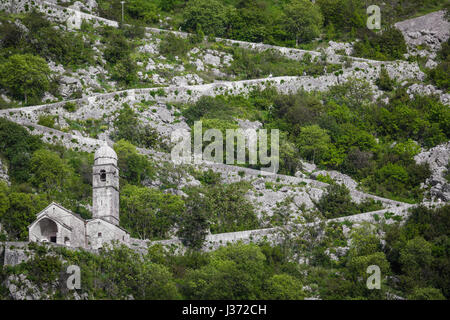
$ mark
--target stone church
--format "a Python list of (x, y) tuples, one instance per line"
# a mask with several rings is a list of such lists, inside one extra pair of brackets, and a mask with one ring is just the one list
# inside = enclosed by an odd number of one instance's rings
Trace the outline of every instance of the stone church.
[(74, 247), (97, 249), (101, 247), (105, 244), (114, 240), (125, 243), (129, 242), (130, 236), (124, 229), (119, 226), (119, 170), (117, 164), (117, 155), (114, 150), (105, 144), (95, 151), (93, 171), (93, 194), (92, 219), (86, 220), (76, 214), (56, 203), (52, 203), (39, 213), (36, 220), (29, 227), (29, 241), (38, 242), (49, 242)]

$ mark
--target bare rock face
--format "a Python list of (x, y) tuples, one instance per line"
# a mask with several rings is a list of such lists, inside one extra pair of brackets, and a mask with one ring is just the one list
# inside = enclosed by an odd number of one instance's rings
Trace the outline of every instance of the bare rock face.
[(158, 44), (159, 43), (148, 43), (138, 48), (138, 51), (142, 53), (157, 54), (159, 53)]
[(353, 51), (353, 44), (351, 43), (343, 43), (331, 41), (329, 41), (328, 46), (325, 51), (327, 55), (345, 55), (349, 56), (352, 55)]
[(443, 91), (436, 88), (432, 85), (416, 84), (412, 84), (409, 88), (408, 86), (407, 92), (410, 96), (412, 99), (414, 94), (427, 95), (437, 95), (442, 103), (446, 105), (450, 105), (450, 94), (443, 92)]
[(97, 9), (98, 5), (96, 1), (94, 0), (87, 0), (82, 2), (78, 1), (74, 2), (73, 5), (69, 6), (71, 8), (85, 12), (90, 13), (95, 13), (95, 12)]
[(414, 160), (419, 164), (424, 163), (428, 163), (430, 167), (431, 172), (431, 176), (425, 181), (427, 185), (431, 186), (430, 193), (433, 198), (438, 199), (445, 201), (450, 201), (450, 184), (444, 176), (448, 168), (448, 164), (450, 159), (450, 142), (448, 142), (430, 149), (430, 150), (422, 152), (415, 156)]
[(172, 78), (172, 84), (180, 86), (194, 85), (203, 84), (203, 79), (201, 78), (196, 74), (187, 74), (183, 76), (176, 76)]
[(214, 66), (220, 66), (220, 57), (213, 55), (209, 53), (208, 53), (203, 57), (206, 64)]
[[(300, 160), (301, 166), (303, 171), (309, 174), (316, 170), (316, 165), (312, 163), (309, 163), (305, 161)], [(296, 174), (297, 176), (297, 173)]]
[(408, 54), (405, 55), (406, 58), (410, 56), (418, 56), (427, 58), (426, 67), (429, 68), (434, 68), (437, 64), (435, 60), (437, 51), (439, 51), (442, 45), (450, 36), (450, 24), (445, 17), (445, 11), (442, 10), (419, 17), (396, 23), (395, 26), (402, 32), (408, 47)]
[(57, 283), (49, 284), (45, 283), (40, 287), (32, 282), (27, 278), (25, 274), (21, 274), (17, 275), (11, 275), (7, 277), (4, 284), (8, 288), (9, 292), (10, 298), (14, 300), (45, 300), (50, 299), (54, 295), (56, 286), (58, 285)]
[(29, 258), (23, 249), (17, 249), (5, 248), (4, 251), (4, 259), (3, 264), (7, 266), (14, 266), (27, 261), (29, 260)]
[(189, 127), (182, 116), (179, 116), (179, 110), (173, 107), (169, 109), (166, 104), (160, 103), (152, 107), (148, 110), (144, 111), (140, 114), (142, 121), (144, 125), (149, 125), (156, 129), (163, 141), (170, 144), (171, 133), (178, 130), (185, 130), (190, 131)]
[(78, 91), (82, 91), (82, 85), (79, 79), (72, 77), (66, 76), (64, 76), (60, 78), (60, 85), (59, 89), (60, 93), (63, 98), (67, 98), (71, 97), (72, 94)]

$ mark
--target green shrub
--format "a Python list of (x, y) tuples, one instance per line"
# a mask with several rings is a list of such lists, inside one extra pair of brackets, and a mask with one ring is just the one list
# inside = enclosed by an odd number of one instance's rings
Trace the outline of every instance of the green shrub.
[(44, 114), (46, 115), (40, 115), (38, 120), (38, 124), (43, 126), (51, 128), (55, 128), (55, 122), (56, 116), (50, 115)]
[(378, 87), (382, 90), (387, 91), (392, 91), (393, 89), (394, 81), (390, 78), (388, 73), (386, 69), (383, 67), (382, 66), (380, 73), (380, 75), (375, 82)]
[(389, 27), (381, 32), (376, 33), (371, 31), (365, 31), (367, 32), (364, 36), (363, 40), (355, 43), (354, 47), (354, 51), (357, 56), (371, 59), (382, 60), (394, 60), (403, 58), (403, 54), (407, 53), (407, 47), (401, 31), (393, 27)]
[(50, 79), (49, 79), (51, 72), (45, 60), (40, 57), (29, 54), (13, 54), (6, 61), (0, 64), (0, 72), (2, 76), (0, 80), (0, 85), (8, 90), (9, 94), (27, 103), (37, 103), (46, 91), (50, 89)]
[(63, 107), (66, 111), (71, 112), (72, 112), (76, 111), (77, 107), (76, 103), (72, 102), (69, 102), (65, 103)]

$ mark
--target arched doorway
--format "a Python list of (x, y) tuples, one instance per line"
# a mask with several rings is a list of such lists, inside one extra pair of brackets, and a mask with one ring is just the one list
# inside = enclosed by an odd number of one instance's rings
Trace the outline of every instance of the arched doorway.
[(53, 221), (47, 218), (43, 218), (45, 219), (40, 220), (38, 224), (40, 230), (41, 240), (42, 242), (42, 240), (55, 243), (57, 242), (57, 238), (58, 228), (57, 224)]

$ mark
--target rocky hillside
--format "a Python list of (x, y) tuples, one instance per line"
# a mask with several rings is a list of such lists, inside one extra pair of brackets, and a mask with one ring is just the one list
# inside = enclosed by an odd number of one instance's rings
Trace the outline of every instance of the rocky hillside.
[[(113, 19), (118, 7), (116, 1), (0, 1), (0, 107), (0, 211), (0, 231), (2, 267), (0, 297), (16, 299), (180, 298), (195, 299), (301, 299), (305, 298), (340, 299), (448, 298), (448, 276), (439, 274), (449, 260), (431, 247), (444, 250), (448, 229), (421, 229), (421, 223), (446, 225), (448, 218), (449, 184), (450, 96), (448, 90), (449, 21), (444, 10), (396, 23), (376, 33), (355, 25), (356, 35), (325, 15), (331, 9), (331, 1), (292, 1), (285, 8), (266, 0), (269, 9), (281, 15), (301, 7), (319, 20), (321, 27), (294, 37), (277, 35), (268, 22), (265, 27), (272, 36), (259, 43), (257, 23), (248, 26), (250, 40), (236, 27), (235, 33), (222, 32), (203, 21), (203, 30), (193, 26), (194, 1), (184, 7), (179, 31), (173, 31), (177, 19), (181, 18), (177, 5), (167, 12), (159, 5), (144, 7), (141, 1), (130, 1), (123, 24)], [(91, 216), (92, 152), (106, 141), (119, 154), (121, 226), (134, 238), (128, 247), (89, 252), (23, 243), (28, 239), (28, 226), (46, 205), (54, 200), (88, 220)], [(264, 163), (228, 164), (208, 162), (185, 164), (172, 163), (170, 156), (174, 146), (172, 134), (176, 131), (193, 136), (195, 121), (202, 121), (204, 129), (280, 129), (278, 172), (272, 175), (263, 171)], [(89, 278), (82, 291), (72, 294), (59, 287), (58, 270), (76, 260), (90, 274), (104, 273), (108, 275), (97, 288)], [(365, 288), (362, 281), (366, 265), (379, 264), (386, 275), (382, 290), (376, 293)], [(216, 290), (221, 273), (249, 276), (246, 281), (236, 278), (230, 282), (251, 284), (241, 292), (235, 292), (232, 285), (221, 293)], [(125, 270), (131, 270), (133, 277), (124, 285), (114, 281)], [(132, 290), (140, 279), (152, 284), (147, 291)], [(225, 9), (215, 2), (196, 1), (206, 8)], [(124, 259), (117, 265), (107, 265), (116, 254)], [(237, 17), (250, 13), (236, 6)], [(413, 262), (420, 266), (414, 270), (407, 269)], [(237, 255), (252, 263), (235, 261)], [(333, 291), (335, 278), (341, 291)], [(271, 276), (264, 281), (263, 268)], [(280, 28), (292, 29), (278, 21)], [(197, 250), (198, 258), (187, 249)]]

